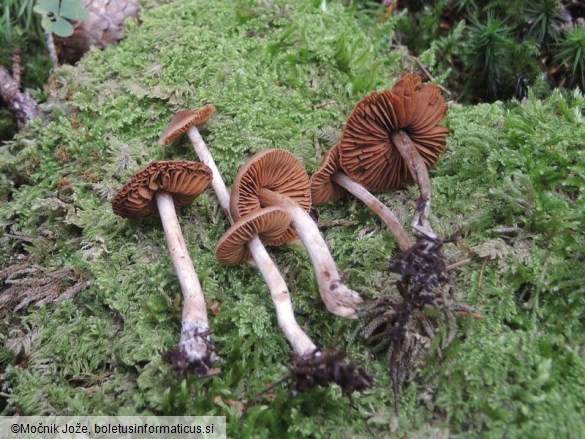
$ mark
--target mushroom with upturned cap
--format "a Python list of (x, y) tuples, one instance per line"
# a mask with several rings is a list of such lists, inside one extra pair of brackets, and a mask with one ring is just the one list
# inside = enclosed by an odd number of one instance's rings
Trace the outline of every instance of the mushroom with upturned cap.
[(133, 175), (129, 183), (119, 190), (112, 203), (114, 213), (125, 218), (141, 218), (158, 212), (160, 216), (171, 257), (184, 296), (181, 337), (178, 348), (167, 357), (173, 360), (173, 371), (183, 373), (192, 371), (201, 376), (207, 375), (214, 372), (212, 366), (219, 358), (212, 349), (204, 294), (188, 252), (177, 217), (175, 207), (188, 205), (208, 187), (212, 177), (211, 170), (205, 165), (197, 162), (183, 161), (158, 161), (150, 164)]
[(340, 163), (346, 174), (353, 180), (358, 182), (370, 191), (400, 188), (412, 178), (419, 187), (421, 194), (413, 227), (418, 232), (435, 237), (428, 221), (431, 193), (428, 169), (436, 163), (440, 155), (445, 152), (448, 129), (440, 125), (447, 115), (447, 105), (438, 87), (433, 84), (421, 84), (420, 76), (404, 73), (391, 90), (373, 93), (361, 100), (356, 106), (345, 125), (340, 145)]
[(282, 277), (267, 252), (257, 252), (257, 246), (263, 244), (278, 244), (288, 229), (291, 221), (289, 215), (283, 210), (277, 207), (268, 207), (251, 213), (240, 218), (220, 239), (216, 247), (216, 257), (221, 263), (232, 265), (244, 262), (253, 257), (271, 293), (272, 300), (275, 306), (278, 323), (289, 342), (298, 356), (307, 357), (315, 353), (318, 349), (298, 324), (295, 318), (289, 293)]
[(334, 314), (347, 318), (356, 318), (357, 306), (363, 301), (358, 294), (345, 286), (323, 238), (314, 222), (308, 214), (311, 204), (311, 198), (309, 178), (301, 164), (292, 153), (283, 150), (271, 149), (255, 154), (241, 167), (234, 181), (231, 194), (230, 209), (236, 219), (268, 206), (279, 206), (291, 216), (291, 228), (288, 232), (288, 239), (294, 238), (297, 233), (310, 255), (318, 282), (320, 294), (328, 310)]
[(352, 180), (342, 171), (339, 161), (339, 145), (336, 145), (328, 151), (320, 167), (311, 177), (311, 195), (314, 204), (324, 204), (331, 201), (340, 200), (348, 191), (363, 202), (383, 220), (392, 232), (401, 250), (406, 250), (412, 246), (412, 244), (405, 230), (392, 211), (360, 184)]

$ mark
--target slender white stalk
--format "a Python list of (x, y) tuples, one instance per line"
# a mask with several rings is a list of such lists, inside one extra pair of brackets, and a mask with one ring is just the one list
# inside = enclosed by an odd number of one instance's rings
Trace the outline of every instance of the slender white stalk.
[(262, 206), (277, 206), (285, 209), (290, 216), (292, 224), (308, 252), (313, 264), (319, 287), (320, 294), (328, 310), (334, 314), (344, 318), (357, 319), (357, 307), (362, 301), (358, 293), (345, 286), (343, 282), (327, 246), (315, 223), (305, 210), (288, 197), (264, 188), (259, 191), (260, 202)]
[(210, 153), (204, 141), (196, 127), (192, 127), (186, 132), (189, 138), (199, 159), (211, 169), (213, 177), (212, 182), (212, 186), (220, 204), (231, 225), (234, 223), (229, 207), (230, 203), (230, 195), (213, 158)]
[[(297, 355), (303, 356), (315, 352), (317, 348), (296, 321), (288, 288), (280, 272), (259, 238), (255, 236), (248, 242), (248, 247), (252, 255), (257, 267), (260, 271), (269, 289), (276, 312), (278, 322), (281, 329)], [(197, 128), (193, 127), (187, 131), (188, 136), (199, 159), (211, 169), (213, 178), (212, 185), (217, 198), (230, 223), (234, 223), (229, 207), (230, 203), (230, 195), (216, 164)]]
[(412, 244), (405, 230), (402, 225), (391, 210), (360, 184), (353, 181), (346, 175), (341, 172), (336, 172), (330, 179), (345, 189), (363, 202), (381, 218), (386, 224), (393, 234), (401, 250), (404, 251), (410, 248)]
[(421, 232), (431, 238), (437, 238), (432, 229), (428, 219), (430, 214), (431, 204), (431, 186), (428, 171), (424, 160), (409, 137), (404, 131), (400, 130), (391, 134), (391, 139), (394, 145), (398, 150), (405, 162), (415, 182), (419, 187), (421, 195), (418, 201), (417, 212), (412, 226), (415, 231)]
[(206, 305), (203, 291), (187, 249), (176, 213), (172, 196), (168, 193), (160, 192), (155, 195), (159, 214), (162, 222), (169, 251), (182, 291), (184, 300), (182, 316), (182, 326), (181, 337), (179, 346), (184, 350), (190, 361), (200, 360), (211, 354), (213, 359), (217, 359), (214, 353), (210, 352), (210, 341)]
[(286, 284), (279, 271), (257, 235), (248, 243), (248, 247), (270, 291), (272, 300), (274, 304), (279, 325), (285, 336), (292, 346), (296, 354), (300, 356), (308, 355), (316, 351), (317, 348), (296, 321), (289, 292)]

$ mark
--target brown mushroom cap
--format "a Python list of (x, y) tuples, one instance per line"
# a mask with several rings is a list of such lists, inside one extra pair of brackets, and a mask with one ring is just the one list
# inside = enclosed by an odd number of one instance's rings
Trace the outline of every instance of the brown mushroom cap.
[[(259, 191), (264, 188), (274, 191), (291, 198), (309, 213), (311, 206), (311, 195), (309, 178), (303, 166), (293, 154), (287, 151), (278, 149), (269, 149), (260, 152), (251, 157), (240, 169), (234, 181), (231, 193), (230, 210), (235, 220), (262, 208), (259, 199)], [(297, 236), (292, 226), (287, 230), (286, 243)]]
[(177, 112), (159, 139), (159, 145), (165, 145), (170, 143), (182, 135), (190, 128), (204, 123), (215, 113), (215, 106), (212, 104), (208, 104), (197, 110), (184, 110)]
[(319, 168), (312, 176), (310, 181), (311, 185), (311, 196), (313, 204), (318, 205), (341, 199), (345, 196), (346, 190), (331, 180), (331, 177), (337, 172), (341, 170), (339, 159), (339, 145), (336, 145), (328, 151)]
[(267, 207), (244, 216), (234, 223), (220, 239), (216, 247), (216, 259), (223, 264), (232, 265), (247, 261), (252, 256), (248, 248), (247, 244), (253, 236), (257, 235), (265, 245), (279, 245), (273, 243), (279, 243), (289, 227), (291, 221), (289, 216), (283, 209), (276, 207)]
[(208, 187), (212, 179), (212, 174), (210, 169), (202, 163), (190, 161), (159, 161), (151, 163), (143, 169), (134, 174), (129, 182), (118, 191), (112, 203), (113, 210), (116, 215), (128, 218), (138, 218), (150, 215), (157, 211), (155, 196), (156, 191), (163, 191), (171, 194), (177, 207), (188, 205)]
[(378, 190), (384, 191), (399, 188), (412, 179), (404, 160), (390, 139), (391, 133), (402, 129), (411, 139), (424, 160), (427, 168), (431, 168), (445, 151), (448, 129), (439, 125), (445, 119), (447, 112), (447, 105), (437, 86), (433, 84), (421, 85), (420, 77), (405, 73), (392, 89), (381, 92), (374, 92), (359, 102), (346, 123), (340, 145), (340, 164), (348, 176), (371, 191)]

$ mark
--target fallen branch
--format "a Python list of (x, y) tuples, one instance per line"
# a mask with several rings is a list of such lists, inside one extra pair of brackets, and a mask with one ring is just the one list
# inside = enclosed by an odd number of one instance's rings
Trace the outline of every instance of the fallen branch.
[(0, 95), (6, 104), (9, 111), (14, 115), (19, 129), (22, 129), (28, 122), (39, 114), (39, 108), (36, 102), (27, 91), (21, 91), (20, 75), (21, 77), (20, 53), (14, 52), (13, 57), (12, 75), (5, 67), (0, 66)]

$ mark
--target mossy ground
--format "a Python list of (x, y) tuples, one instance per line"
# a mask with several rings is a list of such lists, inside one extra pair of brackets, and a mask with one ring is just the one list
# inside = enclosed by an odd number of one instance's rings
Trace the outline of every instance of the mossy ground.
[[(4, 365), (2, 403), (4, 414), (206, 414), (227, 416), (230, 437), (403, 437), (582, 437), (585, 433), (585, 289), (585, 236), (583, 223), (585, 179), (585, 97), (555, 93), (549, 99), (476, 106), (450, 106), (448, 151), (432, 174), (434, 228), (444, 236), (459, 233), (465, 240), (446, 247), (449, 263), (468, 255), (473, 261), (454, 276), (452, 294), (478, 308), (486, 319), (458, 321), (458, 335), (441, 357), (432, 349), (416, 381), (402, 391), (400, 420), (392, 419), (392, 394), (386, 358), (373, 356), (359, 342), (351, 345), (352, 358), (377, 376), (378, 386), (355, 398), (355, 407), (335, 388), (313, 390), (290, 401), (284, 389), (273, 394), (274, 400), (252, 408), (245, 419), (239, 419), (239, 405), (284, 375), (291, 353), (277, 326), (267, 288), (253, 268), (220, 266), (213, 258), (214, 245), (228, 226), (210, 190), (179, 215), (207, 300), (221, 303), (221, 312), (210, 320), (218, 352), (223, 359), (219, 378), (174, 378), (160, 356), (177, 344), (182, 298), (167, 252), (158, 217), (134, 223), (114, 216), (109, 205), (114, 193), (139, 168), (156, 159), (196, 159), (185, 139), (163, 149), (156, 142), (175, 110), (214, 102), (218, 111), (202, 132), (229, 186), (245, 156), (269, 147), (290, 149), (313, 173), (327, 147), (326, 135), (339, 130), (356, 102), (371, 90), (389, 88), (404, 67), (400, 53), (388, 51), (393, 22), (377, 27), (337, 3), (315, 1), (180, 1), (143, 13), (141, 26), (130, 26), (127, 39), (115, 48), (90, 53), (77, 67), (64, 67), (51, 78), (46, 126), (37, 120), (18, 139), (0, 148), (0, 264), (7, 267), (16, 263), (39, 264), (48, 274), (65, 266), (74, 269), (62, 281), (62, 290), (86, 279), (90, 286), (71, 300), (17, 312), (2, 307), (0, 364)], [(349, 272), (349, 284), (368, 298), (379, 296), (391, 280), (385, 271), (397, 248), (389, 232), (359, 203), (346, 200), (319, 209), (321, 221), (344, 218), (350, 224), (323, 230), (341, 271)], [(289, 281), (298, 320), (319, 345), (328, 346), (339, 332), (342, 348), (354, 326), (328, 314), (320, 302), (307, 253), (291, 247), (272, 252)], [(381, 197), (409, 225), (417, 192), (412, 188)]]

